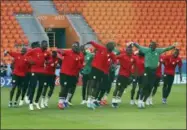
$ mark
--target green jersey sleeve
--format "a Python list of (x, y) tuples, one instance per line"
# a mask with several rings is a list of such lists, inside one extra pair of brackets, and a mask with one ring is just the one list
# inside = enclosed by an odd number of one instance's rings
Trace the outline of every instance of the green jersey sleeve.
[(175, 46), (170, 46), (166, 48), (157, 48), (156, 51), (160, 54), (161, 54), (167, 51), (171, 50), (175, 48)]

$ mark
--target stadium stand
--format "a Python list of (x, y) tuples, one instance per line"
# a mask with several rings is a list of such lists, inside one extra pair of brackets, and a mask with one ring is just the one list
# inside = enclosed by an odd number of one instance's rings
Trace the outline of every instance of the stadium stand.
[(19, 46), (22, 45), (27, 45), (29, 41), (28, 42), (28, 38), (25, 35), (21, 27), (16, 19), (16, 14), (32, 14), (32, 8), (28, 1), (24, 0), (25, 1), (19, 0), (15, 1), (1, 1), (1, 57), (7, 64), (11, 63), (11, 59), (9, 56), (5, 57), (2, 57), (5, 49), (9, 51), (10, 50), (16, 51), (18, 48), (14, 47), (17, 45)]
[(157, 41), (160, 47), (166, 46), (176, 41), (181, 43), (179, 49), (181, 49), (181, 55), (184, 59), (186, 56), (186, 48), (183, 47), (186, 46), (186, 1), (121, 1), (115, 0), (111, 1), (101, 0), (103, 1), (96, 0), (98, 1), (90, 0), (87, 1), (75, 0), (68, 1), (64, 0), (59, 1), (57, 0), (53, 0), (57, 10), (62, 14), (64, 13), (69, 14), (82, 14), (87, 22), (91, 27), (98, 37), (100, 41), (104, 44), (109, 40), (113, 40), (118, 43), (123, 47), (126, 42), (133, 41), (138, 42), (142, 45), (148, 45), (150, 41)]

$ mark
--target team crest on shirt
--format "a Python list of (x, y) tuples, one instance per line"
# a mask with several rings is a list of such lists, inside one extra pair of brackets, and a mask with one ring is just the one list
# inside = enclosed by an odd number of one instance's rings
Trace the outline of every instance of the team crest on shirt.
[(26, 61), (27, 61), (27, 59), (23, 59)]
[(36, 74), (32, 73), (32, 77), (33, 76)]
[(96, 79), (96, 76), (93, 76), (93, 79)]
[(91, 58), (87, 57), (87, 61), (88, 60)]
[(144, 72), (144, 76), (147, 76), (146, 72), (145, 74)]
[(45, 56), (47, 56), (46, 52), (44, 55)]
[(46, 81), (45, 83), (44, 81), (44, 85), (47, 85)]
[(107, 57), (111, 56), (109, 55), (108, 53)]
[(175, 63), (176, 62), (172, 62), (173, 66)]
[(15, 83), (15, 80), (11, 81), (14, 83)]
[(65, 87), (67, 84), (67, 82), (64, 82)]
[(155, 55), (158, 55), (158, 53), (155, 53)]
[(164, 77), (166, 77), (166, 74), (164, 74)]
[(53, 68), (54, 64), (54, 63), (52, 63), (51, 65)]
[(121, 84), (122, 83), (118, 83), (119, 87)]
[(110, 57), (108, 60), (109, 61), (111, 61)]
[(17, 58), (20, 59), (20, 57)]
[(179, 62), (179, 60), (176, 61)]
[(133, 62), (134, 61), (131, 57), (131, 62)]

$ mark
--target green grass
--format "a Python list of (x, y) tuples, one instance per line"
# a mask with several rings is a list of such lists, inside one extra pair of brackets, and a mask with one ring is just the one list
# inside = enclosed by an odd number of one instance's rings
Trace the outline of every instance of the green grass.
[[(171, 94), (168, 100), (168, 104), (164, 106), (161, 102), (161, 88), (160, 86), (157, 94), (154, 99), (154, 105), (150, 106), (145, 109), (139, 109), (135, 106), (129, 106), (130, 90), (131, 86), (127, 89), (127, 93), (123, 95), (123, 102), (118, 109), (111, 108), (111, 105), (106, 106), (93, 110), (88, 109), (84, 106), (80, 105), (81, 99), (81, 89), (77, 87), (76, 93), (73, 99), (74, 106), (70, 108), (63, 110), (58, 110), (57, 107), (58, 96), (59, 88), (56, 88), (54, 95), (51, 99), (49, 104), (50, 108), (46, 109), (31, 111), (28, 110), (28, 106), (26, 105), (20, 108), (7, 108), (9, 93), (9, 88), (1, 88), (1, 129), (32, 129), (36, 128), (45, 129), (50, 129), (54, 128), (59, 129), (81, 129), (85, 128), (94, 129), (103, 129), (101, 128), (112, 129), (116, 128), (123, 129), (148, 129), (152, 128), (157, 129), (186, 129), (186, 88), (184, 84), (180, 86), (173, 86)], [(109, 101), (111, 101), (111, 93), (110, 95)]]

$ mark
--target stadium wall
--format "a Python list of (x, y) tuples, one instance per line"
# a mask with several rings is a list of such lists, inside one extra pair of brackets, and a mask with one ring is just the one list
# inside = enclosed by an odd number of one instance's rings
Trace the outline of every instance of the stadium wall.
[(41, 23), (44, 28), (65, 28), (66, 30), (66, 47), (69, 48), (71, 47), (72, 43), (76, 41), (80, 41), (80, 39), (76, 32), (72, 26), (69, 21), (66, 17), (67, 16), (61, 15), (46, 15), (41, 17), (44, 17), (44, 19), (39, 19)]

